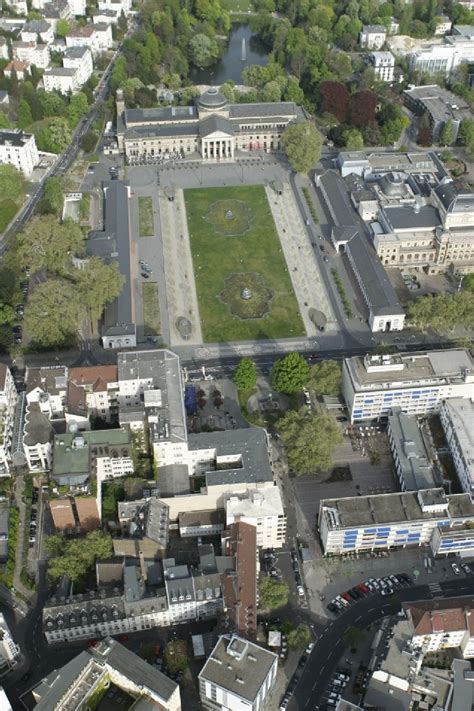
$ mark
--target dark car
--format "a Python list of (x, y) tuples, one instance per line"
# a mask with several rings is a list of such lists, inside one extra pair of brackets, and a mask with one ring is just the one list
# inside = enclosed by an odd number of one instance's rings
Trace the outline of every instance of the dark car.
[(304, 667), (308, 659), (307, 655), (306, 654), (302, 656), (298, 664), (298, 665), (300, 668)]
[(32, 675), (32, 670), (28, 671), (21, 677), (21, 681), (27, 681)]
[(325, 252), (325, 247), (322, 245), (319, 246), (319, 247), (322, 252)]
[(356, 597), (356, 599), (360, 599), (364, 597), (363, 593), (362, 592), (358, 587), (355, 587), (351, 589), (351, 591)]
[(149, 279), (150, 277), (150, 275), (148, 273), (144, 272), (142, 272), (141, 275), (142, 278), (145, 279)]
[(327, 605), (327, 609), (331, 612), (337, 615), (339, 612), (339, 611), (338, 607), (332, 602)]
[(347, 593), (353, 600), (355, 600), (359, 599), (360, 595), (361, 594), (356, 594), (356, 592), (355, 591), (351, 589), (352, 590), (348, 590)]
[(298, 559), (298, 554), (296, 549), (294, 548), (292, 548), (291, 551), (291, 557), (293, 561), (297, 561)]
[(297, 561), (293, 561), (292, 564), (293, 570), (295, 571), (299, 571), (299, 566)]

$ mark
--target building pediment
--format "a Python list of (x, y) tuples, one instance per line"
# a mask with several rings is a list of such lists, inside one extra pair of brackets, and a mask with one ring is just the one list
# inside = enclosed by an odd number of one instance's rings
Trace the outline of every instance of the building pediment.
[(234, 135), (234, 128), (232, 124), (229, 120), (217, 115), (212, 115), (205, 119), (199, 123), (199, 133), (202, 138), (219, 139), (227, 139)]
[(206, 134), (207, 135), (201, 137), (212, 140), (227, 140), (232, 137), (232, 134), (221, 131), (214, 131), (214, 132)]

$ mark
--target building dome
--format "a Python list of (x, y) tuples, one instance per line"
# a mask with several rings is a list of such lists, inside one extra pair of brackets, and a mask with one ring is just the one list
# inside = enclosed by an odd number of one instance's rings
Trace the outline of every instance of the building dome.
[(225, 97), (220, 93), (216, 87), (211, 87), (199, 97), (198, 102), (199, 107), (206, 110), (218, 110), (223, 109), (227, 105), (227, 101)]

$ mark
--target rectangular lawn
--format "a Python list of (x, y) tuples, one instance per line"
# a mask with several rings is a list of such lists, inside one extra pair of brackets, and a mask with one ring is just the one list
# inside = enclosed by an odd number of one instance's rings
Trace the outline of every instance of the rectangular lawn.
[(139, 236), (142, 237), (153, 236), (154, 232), (153, 203), (151, 197), (147, 196), (138, 198), (139, 216)]
[(143, 312), (144, 322), (144, 336), (157, 335), (160, 333), (160, 316), (159, 297), (158, 284), (153, 282), (142, 283)]
[[(202, 329), (205, 342), (217, 342), (281, 338), (306, 335), (277, 232), (263, 186), (233, 187), (190, 189), (184, 193)], [(260, 318), (243, 319), (231, 313), (228, 305), (218, 297), (226, 287), (226, 278), (242, 273), (255, 275), (272, 294), (267, 315)], [(231, 230), (232, 219), (226, 223), (225, 210), (215, 218), (219, 211), (219, 204), (232, 207), (232, 201), (238, 201), (235, 213), (240, 219), (235, 220), (237, 235), (223, 234), (218, 225), (223, 224), (223, 230)], [(238, 302), (240, 298), (240, 288), (233, 298)], [(239, 204), (243, 208), (240, 215)]]

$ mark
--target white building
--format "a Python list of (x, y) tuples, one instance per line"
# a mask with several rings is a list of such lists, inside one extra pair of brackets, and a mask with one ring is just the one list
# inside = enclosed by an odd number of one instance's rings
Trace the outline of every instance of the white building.
[(1, 38), (0, 36), (0, 58), (5, 60), (9, 60), (8, 45), (6, 38), (2, 36)]
[(284, 545), (286, 538), (286, 518), (278, 486), (254, 490), (250, 489), (245, 492), (230, 494), (226, 502), (226, 522), (227, 526), (240, 521), (256, 526), (257, 546), (261, 548), (280, 548)]
[[(32, 693), (37, 711), (47, 711), (74, 708), (86, 708), (93, 705), (99, 691), (113, 684), (131, 697), (136, 708), (158, 708), (164, 711), (181, 711), (181, 704), (179, 686), (167, 676), (112, 638), (108, 637), (94, 646), (82, 651), (62, 668), (51, 673), (32, 689)], [(111, 705), (117, 704), (116, 699), (111, 700)]]
[(95, 23), (73, 29), (66, 35), (66, 43), (67, 47), (85, 47), (89, 48), (93, 56), (95, 56), (111, 48), (113, 43), (111, 24)]
[(462, 655), (465, 659), (474, 657), (474, 621), (470, 607), (460, 607), (458, 601), (440, 600), (435, 602), (429, 601), (423, 601), (418, 603), (404, 604), (403, 607), (413, 628), (412, 645), (425, 653), (437, 652), (445, 649), (460, 648)]
[(13, 165), (27, 177), (32, 173), (34, 168), (39, 163), (39, 157), (34, 135), (30, 134), (26, 134), (20, 129), (2, 129), (0, 132), (0, 164), (9, 164)]
[(435, 530), (440, 526), (452, 529), (474, 521), (474, 504), (468, 494), (460, 494), (447, 496), (442, 488), (409, 492), (395, 493), (326, 500), (320, 502), (318, 525), (324, 553), (338, 555), (360, 551), (383, 550), (414, 545), (418, 546), (430, 544)]
[(369, 55), (369, 59), (374, 69), (376, 80), (387, 82), (393, 82), (394, 78), (395, 58), (391, 52), (388, 51), (373, 52)]
[(67, 406), (66, 420), (73, 418), (79, 416), (89, 419), (101, 419), (109, 422), (117, 415), (118, 409), (117, 399), (118, 387), (118, 370), (116, 365), (96, 366), (69, 368), (68, 373)]
[(459, 34), (445, 37), (444, 44), (440, 45), (436, 44), (427, 44), (410, 54), (410, 69), (421, 73), (432, 74), (442, 73), (448, 76), (459, 64), (472, 62), (474, 59), (474, 44), (472, 38)]
[(26, 0), (9, 0), (8, 6), (12, 8), (17, 15), (24, 16), (28, 15), (28, 5)]
[(269, 698), (276, 679), (278, 660), (277, 655), (237, 635), (230, 637), (225, 635), (220, 638), (199, 675), (199, 688), (202, 707), (211, 711), (260, 711), (271, 708)]
[(462, 488), (466, 493), (474, 494), (474, 400), (454, 398), (441, 403), (440, 417), (447, 441)]
[(474, 399), (474, 364), (469, 349), (452, 349), (440, 351), (421, 351), (412, 353), (377, 356), (360, 356), (344, 359), (342, 377), (344, 398), (350, 414), (351, 422), (376, 420), (389, 414), (396, 407), (411, 415), (419, 415), (439, 412), (443, 401), (454, 397)]
[(46, 69), (43, 75), (43, 81), (45, 90), (49, 92), (54, 91), (58, 91), (63, 94), (76, 93), (80, 88), (80, 84), (78, 80), (78, 70), (74, 68), (56, 67)]
[(55, 432), (49, 417), (41, 410), (40, 403), (36, 402), (32, 402), (26, 408), (23, 429), (23, 452), (30, 472), (40, 472), (49, 471), (51, 467), (52, 457), (52, 444)]
[(380, 50), (386, 41), (387, 29), (382, 25), (364, 25), (359, 36), (360, 47), (375, 50)]
[(21, 660), (21, 651), (19, 646), (14, 641), (4, 616), (1, 612), (0, 614), (0, 676), (3, 676), (15, 668)]
[(43, 43), (50, 44), (54, 39), (54, 31), (52, 25), (48, 22), (42, 19), (43, 20), (33, 20), (25, 23), (22, 28), (20, 34), (22, 42), (32, 42), (36, 43), (39, 35)]
[(396, 471), (402, 491), (414, 491), (436, 487), (434, 468), (430, 460), (417, 419), (396, 409), (388, 418), (388, 437)]
[(433, 556), (448, 556), (454, 554), (464, 557), (472, 558), (474, 551), (474, 530), (471, 524), (461, 524), (454, 527), (450, 527), (438, 525), (433, 532), (430, 544)]
[(132, 2), (131, 4), (131, 0), (98, 0), (98, 10), (110, 10), (114, 12), (117, 18), (121, 15), (122, 11), (126, 16), (130, 13)]
[(18, 396), (14, 381), (9, 368), (5, 364), (0, 364), (0, 464), (0, 477), (9, 476), (12, 452), (12, 438), (16, 407)]
[(187, 565), (176, 565), (173, 558), (163, 560), (166, 593), (168, 604), (169, 625), (180, 624), (187, 621), (214, 618), (223, 610), (223, 599), (220, 574), (216, 572), (206, 575), (192, 575)]
[(104, 52), (108, 50), (112, 47), (113, 43), (112, 28), (111, 24), (103, 23), (94, 23), (93, 27), (95, 28), (97, 46), (99, 52)]
[(14, 59), (8, 63), (5, 67), (3, 71), (5, 76), (10, 79), (14, 73), (16, 74), (18, 81), (24, 81), (28, 76), (30, 72), (30, 66), (28, 63), (19, 61)]
[(86, 16), (86, 0), (68, 0), (68, 4), (72, 15), (75, 16)]
[(452, 22), (448, 16), (444, 15), (439, 18), (439, 20), (436, 25), (435, 32), (435, 36), (441, 36), (445, 35), (451, 31), (452, 27)]
[(63, 56), (63, 67), (69, 69), (76, 69), (76, 80), (79, 86), (81, 87), (85, 84), (92, 74), (93, 70), (93, 61), (91, 51), (86, 47), (71, 47), (66, 50)]
[(19, 41), (12, 43), (13, 58), (19, 61), (33, 65), (39, 68), (45, 69), (49, 64), (50, 58), (49, 47), (45, 44), (37, 44), (34, 42), (27, 42)]

